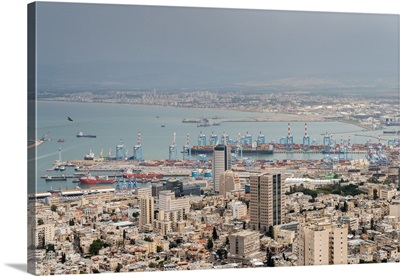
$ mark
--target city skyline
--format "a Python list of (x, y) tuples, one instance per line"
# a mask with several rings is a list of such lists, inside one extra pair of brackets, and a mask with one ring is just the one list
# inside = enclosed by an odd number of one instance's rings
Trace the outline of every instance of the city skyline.
[[(28, 260), (30, 273), (46, 274), (188, 270), (259, 267), (279, 267), (330, 264), (352, 264), (400, 262), (400, 248), (399, 118), (397, 105), (399, 87), (399, 15), (387, 15), (158, 7), (141, 6), (37, 3), (35, 7), (37, 52), (36, 91), (34, 136), (28, 140), (29, 165), (35, 161), (35, 175), (31, 174), (28, 198)], [(102, 147), (115, 145), (105, 152)]]

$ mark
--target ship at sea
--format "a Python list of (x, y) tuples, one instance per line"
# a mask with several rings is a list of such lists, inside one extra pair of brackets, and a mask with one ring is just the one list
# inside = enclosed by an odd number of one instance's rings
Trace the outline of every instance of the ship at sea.
[(116, 182), (117, 180), (113, 178), (108, 178), (108, 176), (93, 176), (89, 174), (80, 178), (79, 179), (80, 183), (83, 184), (112, 184)]
[(63, 175), (61, 176), (45, 176), (45, 180), (46, 182), (53, 181), (65, 181), (68, 179)]
[(96, 135), (88, 134), (84, 134), (84, 133), (80, 131), (76, 136), (78, 138), (96, 138)]
[(125, 178), (129, 178), (146, 179), (160, 179), (164, 177), (164, 175), (159, 173), (134, 173), (130, 170), (126, 170), (128, 171), (124, 172), (122, 176)]
[[(273, 154), (274, 150), (272, 146), (268, 145), (259, 145), (255, 147), (251, 145), (243, 145), (242, 149), (242, 153), (257, 154)], [(192, 154), (202, 154), (213, 153), (215, 146), (216, 145), (207, 145), (203, 146), (192, 146), (191, 150)], [(231, 152), (235, 154), (235, 148), (231, 146)]]

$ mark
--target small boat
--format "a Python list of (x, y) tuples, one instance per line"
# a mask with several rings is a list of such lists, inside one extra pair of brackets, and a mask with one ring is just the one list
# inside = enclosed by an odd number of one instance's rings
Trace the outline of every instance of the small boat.
[(156, 118), (159, 118), (159, 116), (156, 116)]
[(161, 125), (161, 127), (165, 127), (167, 125)]
[(56, 141), (58, 142), (65, 142), (65, 140), (61, 138)]
[(63, 171), (67, 168), (64, 166), (60, 166), (59, 169), (61, 171)]
[(90, 152), (84, 156), (84, 160), (93, 160), (94, 158), (94, 154), (90, 149)]
[(79, 133), (75, 136), (78, 138), (96, 138), (96, 135), (89, 134), (85, 134), (82, 132), (77, 132)]

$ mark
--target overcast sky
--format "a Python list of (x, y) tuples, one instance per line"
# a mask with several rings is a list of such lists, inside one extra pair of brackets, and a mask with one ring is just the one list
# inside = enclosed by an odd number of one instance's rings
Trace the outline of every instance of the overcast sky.
[(352, 76), (366, 75), (377, 77), (396, 77), (398, 73), (399, 35), (399, 15), (389, 15), (301, 12), (192, 8), (150, 7), (140, 6), (53, 3), (39, 2), (37, 10), (37, 47), (39, 86), (75, 85), (81, 87), (93, 85), (128, 87), (163, 86), (179, 86), (218, 85), (273, 80), (279, 78), (317, 76)]

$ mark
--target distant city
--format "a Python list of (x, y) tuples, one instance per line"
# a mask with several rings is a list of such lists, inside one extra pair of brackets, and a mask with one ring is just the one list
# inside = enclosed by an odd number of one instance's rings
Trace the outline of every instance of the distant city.
[[(83, 102), (88, 103), (112, 103), (170, 106), (177, 107), (222, 109), (240, 111), (285, 114), (286, 118), (276, 116), (269, 121), (290, 120), (310, 121), (333, 120), (340, 120), (350, 123), (359, 123), (368, 127), (378, 127), (380, 116), (398, 117), (399, 113), (398, 107), (399, 103), (397, 92), (388, 93), (389, 95), (368, 96), (358, 93), (351, 95), (346, 93), (339, 96), (335, 94), (318, 94), (305, 91), (297, 91), (277, 93), (253, 93), (200, 91), (180, 92), (162, 92), (155, 90), (151, 91), (119, 91), (99, 92), (54, 93), (44, 92), (38, 95), (38, 99), (49, 101)], [(388, 124), (397, 124), (395, 119), (391, 119)]]

